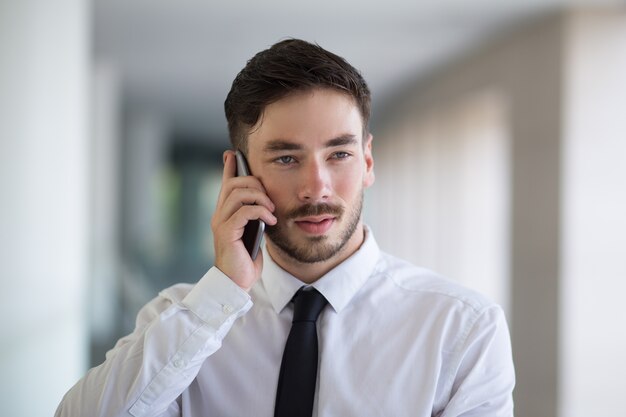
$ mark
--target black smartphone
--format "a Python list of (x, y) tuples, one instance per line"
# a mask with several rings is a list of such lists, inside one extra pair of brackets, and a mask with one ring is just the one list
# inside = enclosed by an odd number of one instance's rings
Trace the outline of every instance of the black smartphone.
[[(265, 224), (262, 220), (259, 219), (255, 220), (251, 220), (245, 225), (244, 232), (242, 239), (245, 247), (253, 260), (255, 260), (258, 254), (261, 242), (264, 234)], [(251, 175), (246, 159), (241, 151), (237, 150), (236, 152), (237, 170), (237, 176), (246, 176)]]

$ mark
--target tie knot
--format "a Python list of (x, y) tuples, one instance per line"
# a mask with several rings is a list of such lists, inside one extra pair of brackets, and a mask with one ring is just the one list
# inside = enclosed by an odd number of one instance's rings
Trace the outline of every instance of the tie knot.
[(304, 321), (315, 322), (327, 302), (324, 296), (312, 287), (301, 287), (296, 293), (293, 298), (294, 306), (294, 311), (293, 322), (300, 322)]

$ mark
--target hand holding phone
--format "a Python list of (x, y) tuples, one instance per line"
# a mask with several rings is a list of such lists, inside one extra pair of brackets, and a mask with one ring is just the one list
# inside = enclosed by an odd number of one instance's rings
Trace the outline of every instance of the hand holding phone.
[[(253, 260), (255, 260), (258, 254), (261, 242), (264, 234), (265, 224), (261, 219), (249, 221), (245, 227), (242, 239), (245, 247)], [(246, 176), (251, 175), (246, 159), (241, 151), (237, 150), (236, 152), (237, 170), (237, 176)]]
[(263, 265), (263, 256), (256, 256), (261, 252), (259, 248), (266, 223), (273, 226), (278, 221), (273, 214), (275, 207), (267, 194), (263, 185), (259, 179), (252, 176), (245, 176), (250, 173), (243, 154), (237, 156), (236, 151), (226, 150), (224, 154), (224, 169), (222, 179), (222, 184), (217, 201), (216, 208), (211, 220), (211, 226), (213, 233), (215, 260), (214, 266), (222, 272), (243, 289), (248, 292), (261, 276)]

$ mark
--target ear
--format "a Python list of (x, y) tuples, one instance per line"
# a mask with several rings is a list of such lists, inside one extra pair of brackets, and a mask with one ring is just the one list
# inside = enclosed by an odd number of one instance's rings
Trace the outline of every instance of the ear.
[(374, 167), (374, 162), (372, 152), (372, 146), (373, 136), (369, 133), (365, 141), (364, 148), (364, 152), (365, 172), (363, 178), (363, 184), (364, 188), (368, 188), (373, 184), (375, 180)]

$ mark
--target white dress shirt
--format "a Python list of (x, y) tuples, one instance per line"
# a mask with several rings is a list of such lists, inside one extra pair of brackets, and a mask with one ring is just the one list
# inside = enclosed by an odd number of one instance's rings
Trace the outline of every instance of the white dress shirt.
[[(367, 230), (365, 242), (352, 256), (313, 284), (329, 301), (318, 320), (319, 362), (314, 415), (331, 417), (368, 416), (442, 416), (513, 416), (512, 392), (515, 380), (507, 325), (501, 308), (474, 292), (380, 251), (371, 233)], [(107, 355), (105, 362), (92, 370), (66, 394), (56, 413), (56, 417), (69, 416), (185, 416), (189, 417), (234, 416), (272, 416), (283, 349), (291, 324), (293, 309), (291, 298), (303, 284), (273, 262), (265, 249), (263, 276), (248, 295), (214, 266), (197, 284), (178, 284), (163, 291), (139, 312), (135, 332), (121, 339)]]

